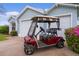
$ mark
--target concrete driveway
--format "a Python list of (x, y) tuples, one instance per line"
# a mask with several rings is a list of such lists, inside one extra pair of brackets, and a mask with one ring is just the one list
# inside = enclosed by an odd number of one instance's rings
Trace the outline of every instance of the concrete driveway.
[[(15, 37), (11, 37), (7, 38), (10, 39), (5, 41), (0, 41), (0, 56), (26, 56), (23, 49), (23, 38)], [(45, 49), (44, 47), (44, 49), (40, 49), (33, 54), (33, 56), (77, 56), (79, 55), (75, 53), (67, 48), (65, 44), (65, 47), (61, 49), (60, 49), (53, 47)]]

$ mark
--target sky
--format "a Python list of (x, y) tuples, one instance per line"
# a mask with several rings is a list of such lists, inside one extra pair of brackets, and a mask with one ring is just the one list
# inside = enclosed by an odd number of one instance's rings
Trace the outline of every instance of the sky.
[(0, 3), (0, 8), (4, 7), (3, 8), (3, 9), (5, 12), (5, 14), (0, 14), (0, 25), (8, 25), (9, 23), (8, 24), (8, 19), (10, 15), (18, 15), (24, 7), (28, 5), (35, 8), (47, 9), (52, 7), (53, 4), (51, 3), (2, 3), (1, 5)]

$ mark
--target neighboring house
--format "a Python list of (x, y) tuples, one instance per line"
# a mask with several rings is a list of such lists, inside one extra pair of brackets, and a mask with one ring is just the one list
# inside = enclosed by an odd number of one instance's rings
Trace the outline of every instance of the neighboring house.
[(10, 16), (8, 22), (9, 20), (9, 34), (12, 30), (16, 30), (17, 32), (17, 23), (16, 19), (17, 15), (12, 15)]
[[(31, 22), (31, 20), (30, 19), (35, 16), (41, 15), (54, 16), (59, 17), (60, 21), (60, 28), (63, 30), (59, 31), (58, 30), (58, 34), (62, 36), (64, 36), (64, 30), (68, 28), (76, 26), (78, 22), (77, 22), (79, 18), (79, 10), (78, 12), (79, 8), (79, 5), (73, 4), (56, 4), (51, 8), (47, 10), (39, 9), (38, 9), (28, 6), (25, 7), (17, 17), (17, 19), (16, 17), (14, 21), (15, 23), (16, 25), (17, 23), (16, 27), (17, 33), (18, 31), (18, 36), (23, 37), (27, 35)], [(12, 18), (9, 18), (9, 20), (10, 24), (12, 24), (13, 20), (12, 22)], [(11, 25), (9, 25), (10, 29), (11, 27), (10, 32), (12, 31), (12, 25)], [(54, 25), (55, 26), (53, 23), (52, 26)]]

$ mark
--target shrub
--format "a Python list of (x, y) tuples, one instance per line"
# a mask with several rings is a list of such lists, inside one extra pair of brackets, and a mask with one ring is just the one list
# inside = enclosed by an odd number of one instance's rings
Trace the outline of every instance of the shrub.
[(14, 30), (10, 32), (10, 35), (13, 36), (17, 36), (17, 31)]
[(3, 34), (9, 34), (9, 26), (5, 25), (4, 26), (0, 26), (0, 33)]
[(72, 28), (70, 28), (65, 30), (66, 41), (69, 48), (74, 51), (78, 53), (79, 53), (79, 26), (76, 27)]

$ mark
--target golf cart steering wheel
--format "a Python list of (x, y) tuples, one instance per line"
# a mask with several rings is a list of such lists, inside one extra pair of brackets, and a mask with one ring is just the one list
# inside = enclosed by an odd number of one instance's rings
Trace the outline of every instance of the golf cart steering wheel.
[(40, 26), (41, 31), (45, 32), (45, 30), (41, 27)]

